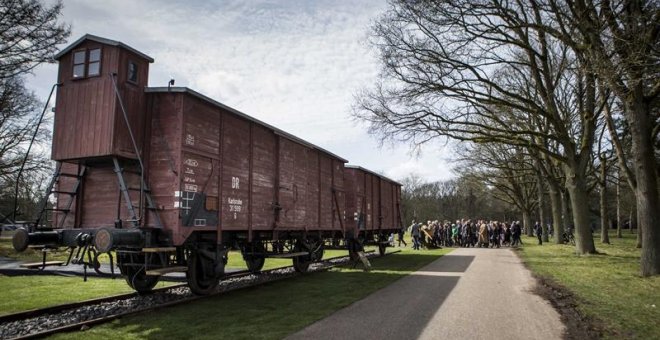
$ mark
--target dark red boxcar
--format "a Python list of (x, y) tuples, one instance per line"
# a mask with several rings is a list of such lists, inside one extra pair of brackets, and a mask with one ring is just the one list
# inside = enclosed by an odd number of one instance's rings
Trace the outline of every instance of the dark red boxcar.
[(348, 217), (352, 217), (353, 223), (362, 237), (368, 240), (375, 239), (381, 244), (386, 242), (390, 234), (398, 232), (402, 225), (400, 210), (400, 200), (401, 184), (384, 176), (358, 166), (346, 165), (344, 169), (344, 180), (346, 196), (346, 212)]
[(339, 212), (333, 204), (336, 196), (338, 207), (343, 207), (343, 169), (344, 159), (226, 106), (187, 88), (148, 88), (149, 106), (152, 115), (148, 181), (153, 184), (151, 190), (154, 200), (163, 207), (160, 213), (165, 226), (173, 232), (175, 245), (181, 245), (194, 231), (230, 231), (245, 232), (244, 236), (250, 242), (254, 236), (271, 238), (274, 232), (303, 232), (320, 231), (341, 233), (343, 208)]
[[(345, 178), (349, 183), (348, 214), (352, 220), (354, 212), (366, 214), (362, 237), (368, 241), (377, 235), (383, 247), (382, 236), (398, 228), (400, 187), (397, 183), (360, 168), (344, 169), (344, 159), (187, 88), (177, 87), (148, 87), (148, 68), (153, 59), (123, 43), (87, 34), (58, 54), (59, 67), (52, 155), (58, 166), (32, 230), (18, 232), (13, 240), (17, 251), (36, 244), (48, 247), (65, 246), (80, 249), (75, 262), (97, 267), (96, 254), (116, 251), (118, 266), (130, 285), (138, 291), (149, 291), (161, 275), (175, 271), (187, 271), (190, 286), (195, 293), (205, 294), (214, 290), (224, 272), (228, 249), (239, 248), (250, 270), (259, 272), (266, 257), (291, 257), (296, 270), (305, 271), (311, 262), (321, 259), (325, 242), (337, 244), (340, 239), (356, 240), (353, 225), (345, 223), (347, 211)], [(52, 210), (54, 225), (43, 228), (42, 223), (45, 210)], [(53, 208), (48, 208), (49, 196), (57, 198)]]

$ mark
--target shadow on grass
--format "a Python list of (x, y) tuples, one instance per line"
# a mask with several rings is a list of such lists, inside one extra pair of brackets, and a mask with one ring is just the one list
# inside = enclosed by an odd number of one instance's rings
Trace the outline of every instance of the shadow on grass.
[[(439, 255), (413, 254), (399, 254), (373, 260), (374, 271), (368, 273), (354, 270), (340, 269), (311, 274), (241, 290), (186, 305), (167, 308), (151, 313), (125, 319), (82, 333), (68, 333), (61, 338), (144, 338), (148, 339), (183, 338), (279, 339), (302, 329), (316, 321), (327, 317), (339, 309), (350, 306), (350, 311), (346, 310), (338, 312), (340, 324), (326, 330), (336, 338), (388, 338), (397, 333), (397, 338), (416, 338), (458, 282), (459, 277), (438, 275), (426, 276), (407, 276), (407, 274), (436, 259)], [(442, 272), (466, 270), (474, 258), (467, 256), (446, 256), (446, 261), (438, 261), (423, 270)], [(366, 300), (361, 300), (375, 291), (379, 292)], [(360, 326), (370, 324), (376, 326), (368, 328)], [(447, 261), (447, 267), (437, 265)]]

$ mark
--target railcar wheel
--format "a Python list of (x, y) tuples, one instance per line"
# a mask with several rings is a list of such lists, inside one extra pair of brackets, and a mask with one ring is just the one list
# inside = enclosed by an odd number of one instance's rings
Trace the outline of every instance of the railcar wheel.
[(265, 261), (265, 256), (262, 254), (265, 253), (265, 249), (263, 243), (259, 242), (250, 247), (245, 247), (248, 248), (245, 252), (257, 253), (261, 253), (261, 255), (253, 255), (255, 254), (244, 255), (244, 259), (248, 268), (251, 273), (256, 273), (260, 272), (264, 265)]
[(322, 260), (324, 253), (324, 245), (322, 241), (320, 241), (320, 242), (316, 244), (316, 248), (312, 251), (311, 256), (312, 262), (316, 262)]
[(250, 259), (246, 259), (246, 264), (248, 268), (248, 270), (252, 273), (259, 273), (263, 267), (265, 262), (265, 258), (263, 257), (254, 257)]
[[(139, 255), (134, 258), (128, 255), (118, 255), (117, 259), (119, 268), (122, 275), (130, 287), (140, 294), (148, 293), (155, 287), (159, 280), (159, 276), (147, 276), (144, 267), (144, 255)], [(140, 266), (134, 266), (139, 264), (143, 264)]]
[(204, 257), (193, 251), (188, 260), (187, 282), (190, 288), (193, 293), (199, 295), (209, 295), (215, 291), (219, 284), (219, 279), (214, 275), (213, 268), (213, 262), (204, 258)]
[(304, 273), (308, 271), (309, 267), (312, 262), (309, 258), (309, 254), (304, 256), (298, 256), (293, 258), (293, 266), (295, 271), (297, 272)]
[(127, 271), (126, 280), (128, 285), (140, 294), (149, 293), (155, 287), (159, 280), (159, 276), (147, 276), (145, 273), (144, 268), (140, 268), (136, 270), (134, 269), (130, 269)]
[[(296, 272), (304, 273), (308, 271), (309, 267), (312, 262), (312, 258), (311, 254), (307, 254), (309, 255), (305, 255), (293, 257), (293, 267)], [(308, 251), (299, 241), (294, 248), (294, 252)]]

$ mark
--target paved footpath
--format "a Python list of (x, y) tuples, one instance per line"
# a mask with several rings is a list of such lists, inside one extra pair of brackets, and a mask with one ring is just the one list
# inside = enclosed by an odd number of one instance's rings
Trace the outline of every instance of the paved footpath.
[(561, 339), (565, 329), (556, 310), (545, 300), (531, 292), (535, 282), (530, 273), (522, 264), (519, 258), (509, 249), (459, 248), (435, 261), (418, 271), (323, 319), (292, 335), (287, 339)]

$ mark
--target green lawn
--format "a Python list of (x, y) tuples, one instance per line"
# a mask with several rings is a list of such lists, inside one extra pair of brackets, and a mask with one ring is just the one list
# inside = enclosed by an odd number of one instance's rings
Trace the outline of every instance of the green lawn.
[[(369, 272), (346, 267), (336, 268), (326, 272), (314, 273), (246, 289), (220, 296), (208, 298), (195, 303), (170, 308), (122, 319), (106, 325), (95, 327), (88, 331), (58, 335), (57, 339), (190, 339), (216, 339), (220, 338), (237, 339), (279, 339), (331, 314), (335, 311), (365, 297), (371, 293), (420, 268), (453, 249), (414, 251), (407, 249), (400, 253), (385, 257), (372, 259), (373, 270)], [(359, 325), (358, 318), (355, 326)]]
[[(86, 283), (81, 277), (43, 276), (8, 276), (0, 275), (0, 314), (3, 315), (55, 305), (80, 301), (107, 296), (131, 292), (133, 291), (120, 276), (115, 279), (102, 279), (90, 277)], [(0, 242), (0, 255), (22, 261), (40, 261), (40, 252), (32, 250), (16, 254), (11, 246), (11, 241), (3, 238)], [(231, 251), (229, 257), (228, 268), (237, 269), (247, 269), (239, 251)], [(263, 269), (269, 269), (288, 266), (292, 264), (292, 259), (267, 259)], [(343, 256), (347, 254), (346, 250), (325, 250), (324, 258)], [(157, 287), (163, 287), (177, 282), (161, 281)], [(63, 257), (61, 252), (59, 256), (49, 257), (49, 259), (57, 259)]]
[[(107, 296), (125, 293), (134, 291), (126, 283), (123, 278), (109, 279), (89, 278), (87, 283), (80, 277), (42, 276), (6, 276), (0, 275), (0, 286), (2, 290), (0, 294), (0, 315), (7, 314), (66, 303), (75, 302)], [(34, 250), (29, 250), (24, 253), (16, 254), (6, 240), (2, 240), (0, 248), (3, 252), (1, 256), (11, 257), (23, 261), (41, 260)], [(228, 267), (236, 269), (247, 269), (240, 252), (231, 251), (229, 258)], [(292, 259), (267, 259), (263, 269), (268, 269), (292, 265)], [(346, 255), (347, 251), (335, 250), (329, 250), (324, 253), (324, 258)], [(161, 281), (157, 288), (177, 283)]]
[(639, 276), (640, 249), (635, 248), (635, 235), (624, 234), (624, 239), (610, 238), (612, 245), (600, 244), (599, 237), (595, 238), (597, 250), (602, 254), (597, 255), (579, 256), (574, 255), (574, 247), (561, 245), (547, 244), (540, 246), (526, 239), (525, 246), (520, 254), (531, 270), (538, 275), (550, 278), (573, 292), (577, 298), (579, 311), (602, 322), (613, 338), (660, 339), (660, 277), (643, 278)]
[[(42, 259), (42, 251), (29, 248), (24, 251), (19, 253), (14, 250), (11, 238), (3, 236), (0, 240), (0, 257), (4, 257), (26, 262), (40, 262)], [(60, 261), (66, 261), (69, 254), (68, 248), (63, 248), (59, 251), (49, 251), (47, 257), (47, 261), (59, 260)], [(104, 258), (101, 256), (100, 260)]]
[[(56, 305), (86, 300), (101, 297), (131, 292), (133, 291), (122, 278), (110, 279), (89, 278), (85, 283), (81, 277), (39, 276), (19, 276), (11, 277), (0, 275), (0, 285), (2, 289), (0, 293), (0, 315), (8, 314)], [(173, 284), (170, 282), (165, 283), (159, 283), (157, 287)]]

